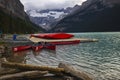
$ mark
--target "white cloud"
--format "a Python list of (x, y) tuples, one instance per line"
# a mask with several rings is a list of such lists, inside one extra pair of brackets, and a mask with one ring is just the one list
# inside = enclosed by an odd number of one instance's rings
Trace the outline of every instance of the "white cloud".
[(21, 1), (24, 5), (26, 10), (31, 9), (50, 9), (61, 8), (65, 8), (69, 6), (70, 7), (74, 6), (75, 4), (79, 4), (80, 5), (83, 1), (87, 1), (85, 0), (21, 0)]

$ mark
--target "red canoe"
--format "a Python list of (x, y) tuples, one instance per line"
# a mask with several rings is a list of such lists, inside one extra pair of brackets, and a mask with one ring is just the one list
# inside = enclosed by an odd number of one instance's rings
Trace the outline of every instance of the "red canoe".
[(56, 50), (56, 46), (55, 45), (51, 45), (49, 46), (44, 46), (45, 49), (54, 50)]
[(12, 51), (17, 52), (18, 51), (22, 51), (30, 49), (32, 47), (30, 45), (26, 45), (24, 46), (20, 46), (14, 47), (13, 46)]
[(40, 45), (38, 46), (32, 46), (32, 49), (35, 51), (40, 51), (42, 49), (47, 49), (52, 50), (56, 50), (56, 46), (55, 45), (45, 46)]
[(80, 40), (74, 40), (72, 41), (64, 41), (54, 42), (50, 42), (51, 44), (58, 45), (66, 45), (75, 44), (79, 44), (80, 42)]
[(42, 45), (41, 45), (37, 46), (32, 46), (32, 49), (35, 51), (39, 51), (44, 48), (43, 47)]
[(56, 46), (55, 45), (51, 45), (41, 46), (43, 45), (31, 46), (28, 45), (24, 46), (17, 46), (12, 48), (12, 51), (16, 52), (21, 51), (27, 50), (32, 48), (34, 51), (41, 51), (39, 50), (43, 49), (56, 50)]
[(33, 34), (29, 37), (34, 37), (47, 39), (68, 39), (73, 37), (75, 35), (64, 33), (51, 33), (49, 34)]

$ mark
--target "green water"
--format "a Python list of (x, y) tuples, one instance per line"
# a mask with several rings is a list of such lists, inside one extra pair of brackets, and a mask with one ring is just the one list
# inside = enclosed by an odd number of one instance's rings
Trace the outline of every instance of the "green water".
[(56, 66), (61, 62), (69, 63), (70, 64), (77, 68), (79, 70), (81, 70), (91, 74), (95, 77), (95, 80), (120, 80), (120, 32), (108, 32), (106, 33), (74, 33), (75, 35), (75, 37), (86, 38), (94, 38), (99, 39), (99, 42), (87, 43), (81, 43), (77, 45), (61, 45), (57, 46), (57, 48), (56, 52), (51, 52), (44, 50), (43, 49), (40, 53), (39, 51), (36, 57), (31, 50), (28, 54), (26, 57), (28, 59), (27, 62), (28, 64), (45, 65), (52, 66)]

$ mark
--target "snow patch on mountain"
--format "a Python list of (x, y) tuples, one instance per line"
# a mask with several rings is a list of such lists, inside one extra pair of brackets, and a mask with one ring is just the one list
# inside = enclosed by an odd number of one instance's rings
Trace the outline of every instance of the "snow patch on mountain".
[(50, 16), (56, 18), (54, 19), (59, 18), (60, 15), (65, 14), (67, 15), (67, 13), (55, 11), (51, 11), (43, 13), (40, 13), (35, 10), (31, 10), (29, 13), (30, 16), (33, 17), (49, 17)]
[(36, 24), (47, 30), (51, 29), (53, 27), (51, 26), (50, 25), (55, 22), (60, 20), (70, 13), (72, 9), (73, 8), (69, 7), (65, 9), (64, 8), (60, 9), (51, 9), (41, 10), (37, 9), (31, 10), (27, 10), (26, 12), (29, 16), (31, 21)]

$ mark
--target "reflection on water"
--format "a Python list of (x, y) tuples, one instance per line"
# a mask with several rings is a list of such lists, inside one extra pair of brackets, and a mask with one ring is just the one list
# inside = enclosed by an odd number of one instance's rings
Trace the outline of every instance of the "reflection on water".
[[(24, 54), (21, 54), (20, 52), (22, 58), (21, 59), (25, 58), (27, 64), (43, 65), (52, 66), (56, 66), (61, 62), (65, 62), (70, 64), (74, 66), (78, 69), (85, 71), (91, 74), (95, 77), (95, 80), (120, 80), (120, 45), (120, 34), (119, 32), (117, 33), (77, 33), (76, 32), (75, 37), (90, 38), (95, 38), (99, 39), (99, 42), (89, 43), (81, 43), (77, 45), (60, 45), (56, 47), (56, 51), (53, 52), (44, 50), (44, 48), (42, 51), (38, 52), (29, 51)], [(16, 54), (15, 55), (16, 57)]]
[(56, 55), (56, 51), (45, 49), (44, 49), (40, 51), (27, 50), (18, 52), (14, 52), (13, 55), (14, 56), (9, 57), (9, 61), (14, 62), (22, 63), (20, 62), (25, 63), (26, 63), (26, 60), (34, 59), (32, 57), (42, 56), (41, 55), (41, 53), (45, 51), (46, 52), (52, 55), (49, 56)]
[(14, 55), (9, 58), (9, 61), (14, 62), (22, 63), (26, 63), (26, 57), (28, 52), (30, 52), (30, 50), (25, 50), (27, 51), (15, 52), (12, 54)]

